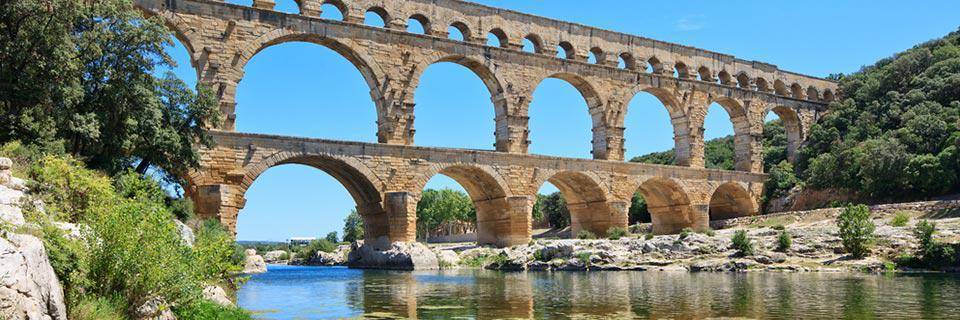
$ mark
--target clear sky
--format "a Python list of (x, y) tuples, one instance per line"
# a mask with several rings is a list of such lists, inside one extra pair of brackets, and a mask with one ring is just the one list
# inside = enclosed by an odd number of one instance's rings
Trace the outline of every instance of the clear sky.
[[(922, 5), (893, 1), (743, 1), (509, 0), (482, 0), (485, 4), (701, 48), (778, 65), (781, 69), (818, 76), (852, 72), (879, 59), (957, 29), (960, 24), (960, 1), (923, 1)], [(306, 43), (287, 43), (266, 49), (249, 61), (237, 95), (237, 131), (372, 142), (376, 141), (376, 114), (368, 89), (359, 72), (344, 58), (322, 46)], [(320, 170), (298, 165), (287, 165), (269, 169), (248, 189), (246, 208), (241, 211), (238, 223), (238, 240), (283, 240), (295, 236), (320, 236), (342, 229), (343, 219), (356, 204), (339, 182)], [(494, 149), (494, 113), (489, 94), (478, 77), (462, 66), (442, 62), (428, 67), (416, 92), (416, 145), (484, 149)], [(531, 153), (590, 159), (591, 122), (584, 101), (575, 88), (561, 80), (547, 79), (537, 87), (530, 107)], [(630, 103), (626, 123), (626, 158), (673, 148), (672, 131), (666, 110), (654, 97), (641, 93)], [(733, 134), (729, 117), (721, 107), (713, 105), (706, 119), (706, 139)], [(177, 44), (169, 50), (180, 65), (173, 70), (191, 85), (197, 81), (183, 45)], [(428, 182), (428, 188), (461, 188), (451, 179), (439, 175)], [(294, 0), (277, 0), (277, 11), (297, 12)], [(546, 184), (541, 193), (557, 190)], [(252, 0), (227, 2), (250, 5)]]

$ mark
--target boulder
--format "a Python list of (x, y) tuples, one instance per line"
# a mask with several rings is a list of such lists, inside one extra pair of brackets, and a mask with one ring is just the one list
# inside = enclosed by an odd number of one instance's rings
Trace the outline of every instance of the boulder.
[(14, 225), (23, 225), (25, 222), (21, 207), (21, 202), (25, 195), (23, 191), (10, 188), (4, 184), (0, 184), (0, 222), (3, 222)]
[[(252, 274), (263, 273), (267, 272), (266, 262), (264, 261), (263, 257), (256, 254), (256, 250), (252, 249), (246, 249), (247, 254), (242, 273), (248, 274)], [(249, 254), (252, 252), (254, 254)]]
[(441, 268), (446, 269), (456, 268), (459, 264), (459, 257), (457, 253), (451, 250), (440, 250), (436, 253), (438, 261)]
[(176, 316), (174, 315), (167, 302), (158, 297), (150, 299), (134, 310), (134, 319), (141, 320), (177, 320)]
[(397, 242), (392, 244), (388, 250), (378, 250), (371, 246), (365, 246), (361, 240), (352, 244), (348, 257), (347, 264), (352, 268), (396, 269), (401, 270), (434, 270), (439, 269), (439, 263), (436, 255), (425, 245), (421, 243), (413, 243)]
[[(275, 250), (267, 252), (263, 255), (263, 257), (266, 263), (278, 263), (287, 260), (289, 260), (289, 256), (290, 256), (286, 251), (282, 250)], [(287, 254), (287, 259), (280, 259), (283, 258), (284, 254)]]
[(204, 298), (220, 305), (229, 307), (233, 307), (234, 303), (230, 299), (226, 293), (221, 287), (213, 285), (209, 285), (204, 288), (202, 292)]
[(181, 238), (186, 245), (192, 248), (194, 243), (195, 237), (192, 228), (177, 219), (173, 219)]
[(26, 319), (47, 320), (66, 320), (66, 308), (62, 289), (55, 273), (48, 260), (47, 254), (41, 240), (32, 236), (4, 232), (0, 238), (0, 318), (12, 320)]

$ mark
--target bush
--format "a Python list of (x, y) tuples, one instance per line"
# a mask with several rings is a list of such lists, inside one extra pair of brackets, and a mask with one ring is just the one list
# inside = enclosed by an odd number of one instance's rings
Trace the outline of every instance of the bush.
[(580, 239), (596, 239), (596, 235), (593, 233), (587, 230), (580, 230), (577, 234), (577, 238)]
[(786, 229), (784, 225), (782, 224), (779, 224), (772, 226), (772, 229), (780, 231), (782, 231)]
[(785, 231), (781, 231), (778, 237), (776, 250), (780, 252), (785, 252), (791, 247), (792, 243), (792, 238), (789, 233)]
[(691, 228), (683, 228), (679, 234), (679, 239), (684, 240), (682, 239), (686, 239), (690, 234), (694, 233), (694, 230)]
[(252, 316), (241, 309), (236, 307), (226, 307), (207, 300), (200, 300), (196, 302), (188, 304), (182, 307), (175, 307), (173, 310), (178, 319), (206, 319), (229, 320), (244, 320), (253, 319)]
[(752, 243), (745, 230), (737, 230), (732, 238), (732, 248), (737, 250), (738, 254), (743, 256), (747, 256), (752, 255), (754, 251)]
[(626, 229), (618, 227), (612, 227), (607, 230), (608, 238), (611, 240), (617, 240), (628, 235), (628, 233)]
[(715, 230), (709, 229), (705, 231), (704, 234), (710, 237), (714, 237), (716, 234)]
[(644, 235), (644, 239), (646, 240), (650, 240), (654, 238), (654, 234), (652, 233), (647, 233)]
[(897, 212), (890, 222), (890, 226), (898, 227), (902, 227), (906, 226), (910, 219), (909, 215), (908, 215), (904, 212), (900, 211), (902, 212)]
[(123, 320), (127, 319), (126, 312), (128, 308), (125, 301), (118, 297), (100, 297), (92, 295), (80, 297), (69, 310), (69, 318), (76, 320)]
[(240, 266), (243, 262), (243, 258), (235, 254), (240, 250), (230, 234), (219, 222), (212, 220), (207, 220), (202, 223), (195, 237), (193, 252), (194, 258), (199, 268), (201, 279), (226, 279), (242, 270)]
[(317, 252), (332, 252), (336, 250), (336, 244), (326, 239), (319, 239), (311, 241), (308, 245), (301, 248), (297, 255), (299, 257), (303, 259), (309, 259), (316, 256)]
[(950, 245), (937, 242), (934, 238), (936, 231), (936, 223), (932, 223), (922, 219), (915, 227), (914, 231), (914, 235), (918, 240), (920, 245), (916, 255), (920, 263), (927, 267), (937, 268), (946, 266), (950, 266), (957, 262), (956, 251), (954, 247)]
[(858, 205), (854, 206), (849, 206), (837, 217), (837, 224), (839, 228), (839, 233), (844, 249), (855, 258), (861, 258), (869, 252), (874, 236), (875, 225), (870, 219), (870, 212), (868, 207), (864, 205)]

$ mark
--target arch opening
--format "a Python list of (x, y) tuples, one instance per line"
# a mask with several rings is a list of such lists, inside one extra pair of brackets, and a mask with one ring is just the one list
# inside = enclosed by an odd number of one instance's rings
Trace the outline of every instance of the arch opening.
[(797, 152), (801, 142), (802, 131), (799, 116), (795, 110), (784, 106), (776, 106), (767, 111), (765, 118), (764, 133), (764, 172), (769, 172), (769, 169), (783, 160), (793, 162), (796, 160)]
[[(549, 187), (544, 187), (547, 183), (555, 187), (557, 191), (548, 196), (553, 198), (560, 197), (553, 205), (565, 205), (569, 220), (569, 237), (582, 237), (587, 236), (587, 232), (595, 236), (603, 237), (612, 226), (625, 227), (627, 222), (626, 215), (617, 213), (610, 206), (605, 192), (596, 179), (584, 173), (569, 171), (562, 171), (553, 175), (546, 180), (541, 188), (549, 190)], [(562, 215), (553, 219), (563, 219)], [(559, 207), (552, 210), (562, 211)]]
[(636, 93), (629, 102), (624, 122), (625, 131), (624, 136), (625, 158), (632, 162), (672, 165), (686, 165), (689, 153), (688, 140), (686, 130), (687, 125), (686, 118), (670, 96), (669, 92), (659, 88), (647, 88)]
[(461, 22), (455, 22), (448, 27), (448, 38), (452, 40), (463, 41), (470, 41), (470, 31), (469, 27), (465, 24)]
[(756, 87), (757, 85), (757, 90), (763, 92), (770, 92), (771, 90), (770, 86), (767, 80), (763, 78), (759, 77), (755, 79)]
[(418, 34), (422, 34), (427, 35), (432, 34), (432, 28), (431, 30), (429, 19), (425, 16), (421, 14), (414, 14), (408, 19), (407, 32)]
[(729, 72), (725, 70), (721, 70), (718, 74), (718, 79), (720, 84), (725, 85), (732, 85), (733, 79)]
[[(377, 86), (373, 69), (349, 48), (328, 39), (306, 37), (301, 35), (292, 35), (265, 42), (259, 50), (240, 62), (245, 74), (237, 89), (237, 108), (236, 127), (237, 131), (321, 138), (331, 138), (355, 141), (376, 142), (377, 122), (379, 105), (370, 96)], [(284, 107), (284, 112), (277, 112), (276, 106)], [(306, 54), (312, 58), (305, 60), (301, 58)], [(319, 87), (326, 90), (315, 90)]]
[(592, 158), (594, 147), (592, 141), (596, 139), (594, 135), (596, 131), (594, 124), (602, 125), (602, 121), (597, 123), (600, 113), (594, 114), (590, 110), (601, 100), (592, 86), (580, 77), (572, 74), (555, 74), (543, 80), (535, 89), (529, 108), (529, 136), (531, 153), (569, 157)]
[(784, 96), (790, 96), (790, 95), (784, 82), (778, 79), (774, 81), (774, 91), (777, 95)]
[(523, 40), (523, 46), (522, 50), (525, 52), (543, 54), (542, 42), (543, 44), (542, 39), (538, 36), (534, 34), (528, 34)]
[(341, 21), (345, 20), (346, 13), (348, 12), (345, 4), (341, 1), (331, 0), (327, 0), (321, 5), (321, 9), (320, 18), (331, 20), (336, 20)]
[(737, 101), (727, 98), (721, 98), (714, 101), (709, 105), (703, 125), (704, 131), (704, 163), (706, 168), (729, 170), (750, 171), (751, 138), (749, 134), (750, 126), (743, 108)]
[(598, 47), (595, 47), (590, 49), (588, 58), (588, 62), (594, 64), (604, 64), (606, 60), (606, 57), (604, 51)]
[(742, 88), (743, 89), (751, 90), (751, 84), (750, 77), (745, 73), (741, 73), (737, 75), (737, 81), (738, 87)]
[(563, 41), (558, 44), (557, 49), (557, 57), (564, 59), (576, 59), (576, 53), (574, 50), (574, 46), (570, 43), (566, 41)]
[[(488, 244), (502, 246), (529, 242), (529, 230), (517, 230), (517, 224), (526, 222), (529, 212), (520, 213), (511, 211), (512, 207), (509, 200), (505, 183), (494, 173), (484, 168), (466, 165), (453, 165), (438, 170), (435, 175), (444, 175), (461, 187), (469, 197), (475, 211), (476, 237), (477, 243), (483, 245)], [(532, 204), (528, 207), (532, 208)]]
[(653, 234), (671, 234), (678, 233), (685, 228), (691, 228), (697, 230), (709, 229), (708, 217), (699, 213), (693, 208), (686, 192), (678, 183), (670, 179), (657, 177), (646, 180), (637, 188), (634, 198), (639, 197), (643, 199), (643, 204), (636, 203), (632, 205), (630, 211), (641, 218), (645, 210), (651, 221)]
[(508, 38), (506, 34), (502, 29), (498, 28), (494, 28), (488, 33), (487, 40), (487, 45), (493, 47), (508, 48), (509, 46), (509, 42)]
[(687, 79), (691, 78), (691, 75), (689, 69), (685, 63), (681, 62), (677, 62), (674, 67), (675, 73), (674, 71), (674, 76), (680, 79)]
[(661, 63), (659, 59), (655, 57), (652, 57), (648, 59), (648, 63), (647, 72), (650, 73), (655, 73), (659, 74), (663, 72), (664, 68), (663, 63)]
[(629, 52), (625, 52), (620, 54), (618, 58), (618, 68), (629, 70), (637, 70), (637, 62), (635, 58)]
[(711, 197), (709, 207), (709, 215), (710, 221), (728, 219), (754, 215), (758, 213), (748, 192), (738, 184), (733, 182), (729, 182), (718, 187)]
[(386, 10), (380, 7), (371, 7), (365, 12), (364, 19), (364, 23), (365, 25), (383, 28), (386, 28), (390, 18)]
[(416, 215), (417, 240), (423, 242), (449, 242), (476, 241), (477, 215), (473, 200), (464, 187), (457, 180), (438, 172), (427, 182), (419, 197), (417, 204)]
[(790, 90), (791, 96), (796, 99), (805, 99), (803, 87), (797, 83), (795, 83), (791, 85)]
[(717, 82), (709, 68), (706, 67), (706, 66), (702, 66), (697, 70), (698, 74), (698, 78), (700, 81), (709, 82), (714, 83), (712, 82)]
[[(464, 57), (447, 57), (428, 66), (420, 76), (419, 83), (415, 92), (416, 110), (415, 124), (417, 145), (491, 150), (495, 145), (491, 140), (490, 134), (494, 132), (494, 143), (497, 135), (495, 117), (506, 112), (506, 105), (501, 101), (495, 104), (495, 97), (501, 96), (502, 89), (495, 75), (481, 63)], [(457, 91), (456, 95), (448, 94)]]

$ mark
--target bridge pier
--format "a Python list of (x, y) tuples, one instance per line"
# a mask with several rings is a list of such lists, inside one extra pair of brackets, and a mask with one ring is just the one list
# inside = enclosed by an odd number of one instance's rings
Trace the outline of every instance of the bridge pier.
[(483, 200), (473, 202), (477, 212), (477, 240), (479, 245), (491, 245), (499, 247), (505, 247), (529, 243), (532, 238), (532, 220), (531, 216), (535, 197), (519, 196)]
[(571, 237), (576, 237), (580, 231), (588, 231), (599, 237), (606, 237), (610, 228), (616, 227), (626, 230), (628, 227), (628, 214), (630, 203), (619, 201), (598, 201), (586, 203), (568, 204), (568, 210), (570, 211), (571, 225)]

